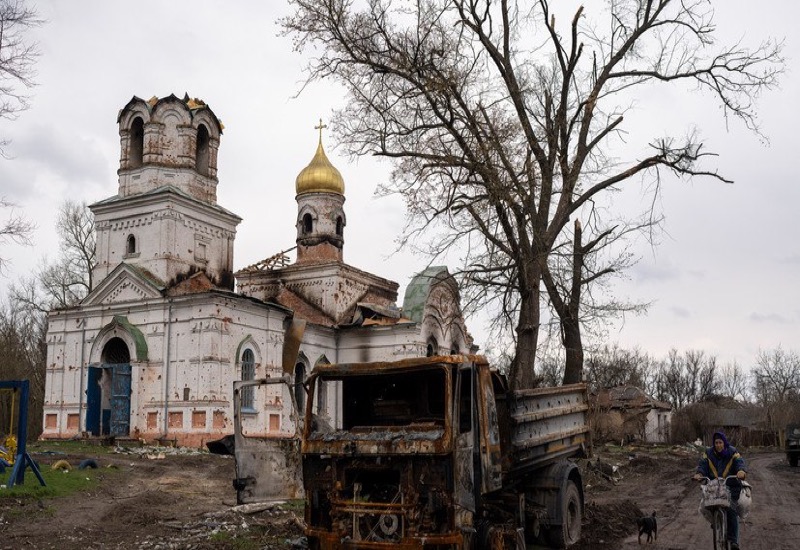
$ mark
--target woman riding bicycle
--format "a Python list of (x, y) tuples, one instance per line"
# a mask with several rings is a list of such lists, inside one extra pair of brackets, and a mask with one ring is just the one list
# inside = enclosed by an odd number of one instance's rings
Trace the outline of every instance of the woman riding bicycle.
[(713, 434), (712, 439), (712, 446), (706, 449), (699, 462), (693, 479), (699, 480), (705, 477), (713, 479), (735, 475), (736, 479), (731, 478), (727, 482), (731, 496), (732, 506), (727, 509), (727, 532), (731, 550), (739, 550), (738, 539), (738, 522), (737, 505), (740, 495), (742, 486), (741, 481), (746, 478), (746, 469), (744, 460), (734, 447), (730, 446), (724, 434), (720, 431)]

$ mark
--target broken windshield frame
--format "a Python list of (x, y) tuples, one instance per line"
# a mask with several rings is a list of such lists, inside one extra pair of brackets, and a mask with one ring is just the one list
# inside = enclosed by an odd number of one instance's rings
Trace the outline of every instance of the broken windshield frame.
[(316, 394), (326, 385), (338, 386), (341, 390), (342, 401), (340, 422), (332, 429), (355, 432), (362, 431), (405, 429), (443, 429), (449, 418), (449, 371), (442, 366), (434, 365), (423, 369), (385, 371), (371, 374), (325, 373), (314, 377), (312, 387)]

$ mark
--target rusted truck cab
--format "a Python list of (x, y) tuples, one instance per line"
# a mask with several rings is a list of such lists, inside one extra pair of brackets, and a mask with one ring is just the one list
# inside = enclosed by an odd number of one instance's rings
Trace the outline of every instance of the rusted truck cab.
[[(308, 382), (309, 394), (301, 446), (308, 544), (310, 549), (389, 548), (427, 549), (524, 548), (526, 540), (556, 530), (555, 546), (567, 546), (578, 539), (584, 499), (580, 475), (574, 464), (558, 460), (572, 455), (585, 447), (585, 387), (578, 388), (575, 402), (561, 405), (539, 403), (523, 413), (531, 415), (527, 420), (515, 416), (518, 399), (511, 400), (504, 379), (480, 356), (445, 356), (384, 363), (325, 365), (316, 368)], [(321, 391), (339, 397), (339, 425), (331, 426), (313, 415), (315, 399)], [(547, 426), (548, 418), (562, 418), (568, 409), (577, 409), (579, 427)], [(538, 421), (541, 433), (525, 433), (521, 426), (531, 426), (530, 420)]]

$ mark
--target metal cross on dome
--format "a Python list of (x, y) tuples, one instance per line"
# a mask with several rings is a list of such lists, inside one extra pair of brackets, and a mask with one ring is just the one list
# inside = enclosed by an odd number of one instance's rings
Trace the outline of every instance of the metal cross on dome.
[(314, 127), (314, 128), (319, 130), (319, 138), (321, 144), (322, 136), (322, 130), (327, 128), (328, 126), (324, 124), (323, 123), (321, 117), (319, 120), (319, 125)]

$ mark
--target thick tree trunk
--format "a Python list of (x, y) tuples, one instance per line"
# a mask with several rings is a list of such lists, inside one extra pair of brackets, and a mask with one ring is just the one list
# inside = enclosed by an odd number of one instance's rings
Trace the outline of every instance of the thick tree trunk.
[(582, 376), (584, 357), (579, 319), (571, 317), (563, 320), (561, 324), (563, 333), (562, 337), (565, 350), (566, 361), (563, 382), (565, 384), (577, 383), (582, 381)]
[(540, 304), (541, 294), (540, 287), (541, 275), (537, 269), (528, 270), (527, 277), (521, 278), (520, 307), (519, 317), (516, 330), (517, 340), (514, 360), (512, 364), (509, 378), (511, 390), (533, 388), (535, 384), (535, 365), (541, 314)]
[(580, 222), (576, 219), (574, 227), (574, 235), (570, 298), (566, 305), (566, 314), (561, 316), (562, 341), (565, 349), (566, 362), (563, 380), (564, 384), (576, 383), (582, 381), (582, 374), (584, 358), (580, 325), (580, 311), (582, 280), (583, 256), (584, 252), (582, 246), (582, 230)]

